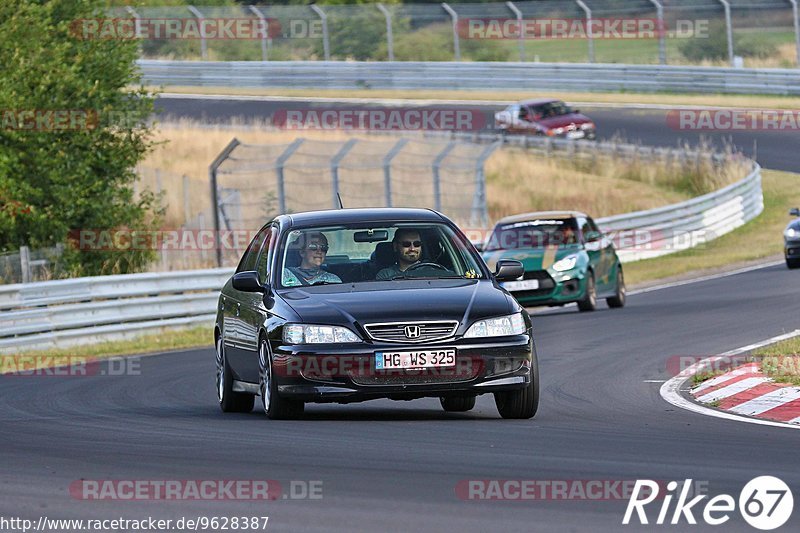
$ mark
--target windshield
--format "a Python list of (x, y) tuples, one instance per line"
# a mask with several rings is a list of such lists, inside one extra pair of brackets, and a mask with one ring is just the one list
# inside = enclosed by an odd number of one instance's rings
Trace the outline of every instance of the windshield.
[(541, 118), (546, 118), (569, 114), (572, 113), (572, 109), (562, 101), (556, 101), (537, 105), (531, 107), (533, 113)]
[(485, 251), (543, 247), (548, 245), (557, 246), (564, 246), (578, 244), (578, 230), (575, 219), (540, 219), (496, 226), (487, 244), (484, 248)]
[(280, 286), (290, 287), (412, 279), (479, 279), (484, 277), (483, 273), (469, 249), (466, 241), (445, 224), (385, 224), (366, 227), (315, 227), (290, 231), (281, 253)]

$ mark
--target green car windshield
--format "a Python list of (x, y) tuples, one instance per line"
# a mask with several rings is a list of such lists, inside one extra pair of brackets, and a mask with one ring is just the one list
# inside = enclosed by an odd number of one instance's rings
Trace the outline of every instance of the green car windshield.
[(495, 228), (484, 249), (485, 251), (519, 249), (538, 248), (548, 246), (565, 246), (579, 244), (577, 223), (572, 217), (564, 219), (540, 219), (499, 225)]

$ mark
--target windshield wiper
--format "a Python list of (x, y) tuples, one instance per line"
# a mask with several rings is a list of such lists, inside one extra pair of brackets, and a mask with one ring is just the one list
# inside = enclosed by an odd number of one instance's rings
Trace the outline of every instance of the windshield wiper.
[(424, 280), (447, 279), (469, 279), (462, 276), (455, 275), (447, 276), (408, 276), (401, 274), (395, 276), (389, 279), (392, 280), (407, 279)]

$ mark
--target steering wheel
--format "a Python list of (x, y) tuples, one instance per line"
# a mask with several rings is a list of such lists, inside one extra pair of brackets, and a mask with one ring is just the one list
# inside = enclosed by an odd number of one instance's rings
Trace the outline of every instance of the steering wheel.
[(429, 267), (447, 271), (449, 270), (447, 268), (437, 263), (431, 262), (419, 262), (413, 264), (407, 268), (406, 268), (405, 272), (416, 270), (423, 267)]

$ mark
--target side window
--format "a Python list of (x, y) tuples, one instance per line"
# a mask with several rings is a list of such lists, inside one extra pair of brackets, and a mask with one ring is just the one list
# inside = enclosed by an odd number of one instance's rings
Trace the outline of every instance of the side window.
[(522, 105), (519, 109), (519, 113), (518, 115), (520, 119), (527, 120), (529, 119), (529, 113), (530, 115), (528, 108)]
[(576, 219), (578, 226), (583, 237), (584, 242), (588, 242), (587, 234), (593, 230), (589, 222), (586, 218), (580, 217)]
[(270, 231), (270, 227), (266, 227), (261, 230), (251, 242), (241, 260), (236, 270), (237, 273), (244, 271), (255, 270), (256, 261), (258, 256), (258, 253), (265, 239)]
[(594, 219), (588, 218), (587, 222), (591, 230), (599, 233), (603, 233), (601, 231), (593, 220)]
[(265, 242), (261, 248), (261, 252), (258, 257), (256, 269), (258, 273), (260, 282), (265, 285), (269, 277), (269, 268), (274, 254), (274, 250), (278, 236), (278, 230), (276, 226), (271, 226)]

